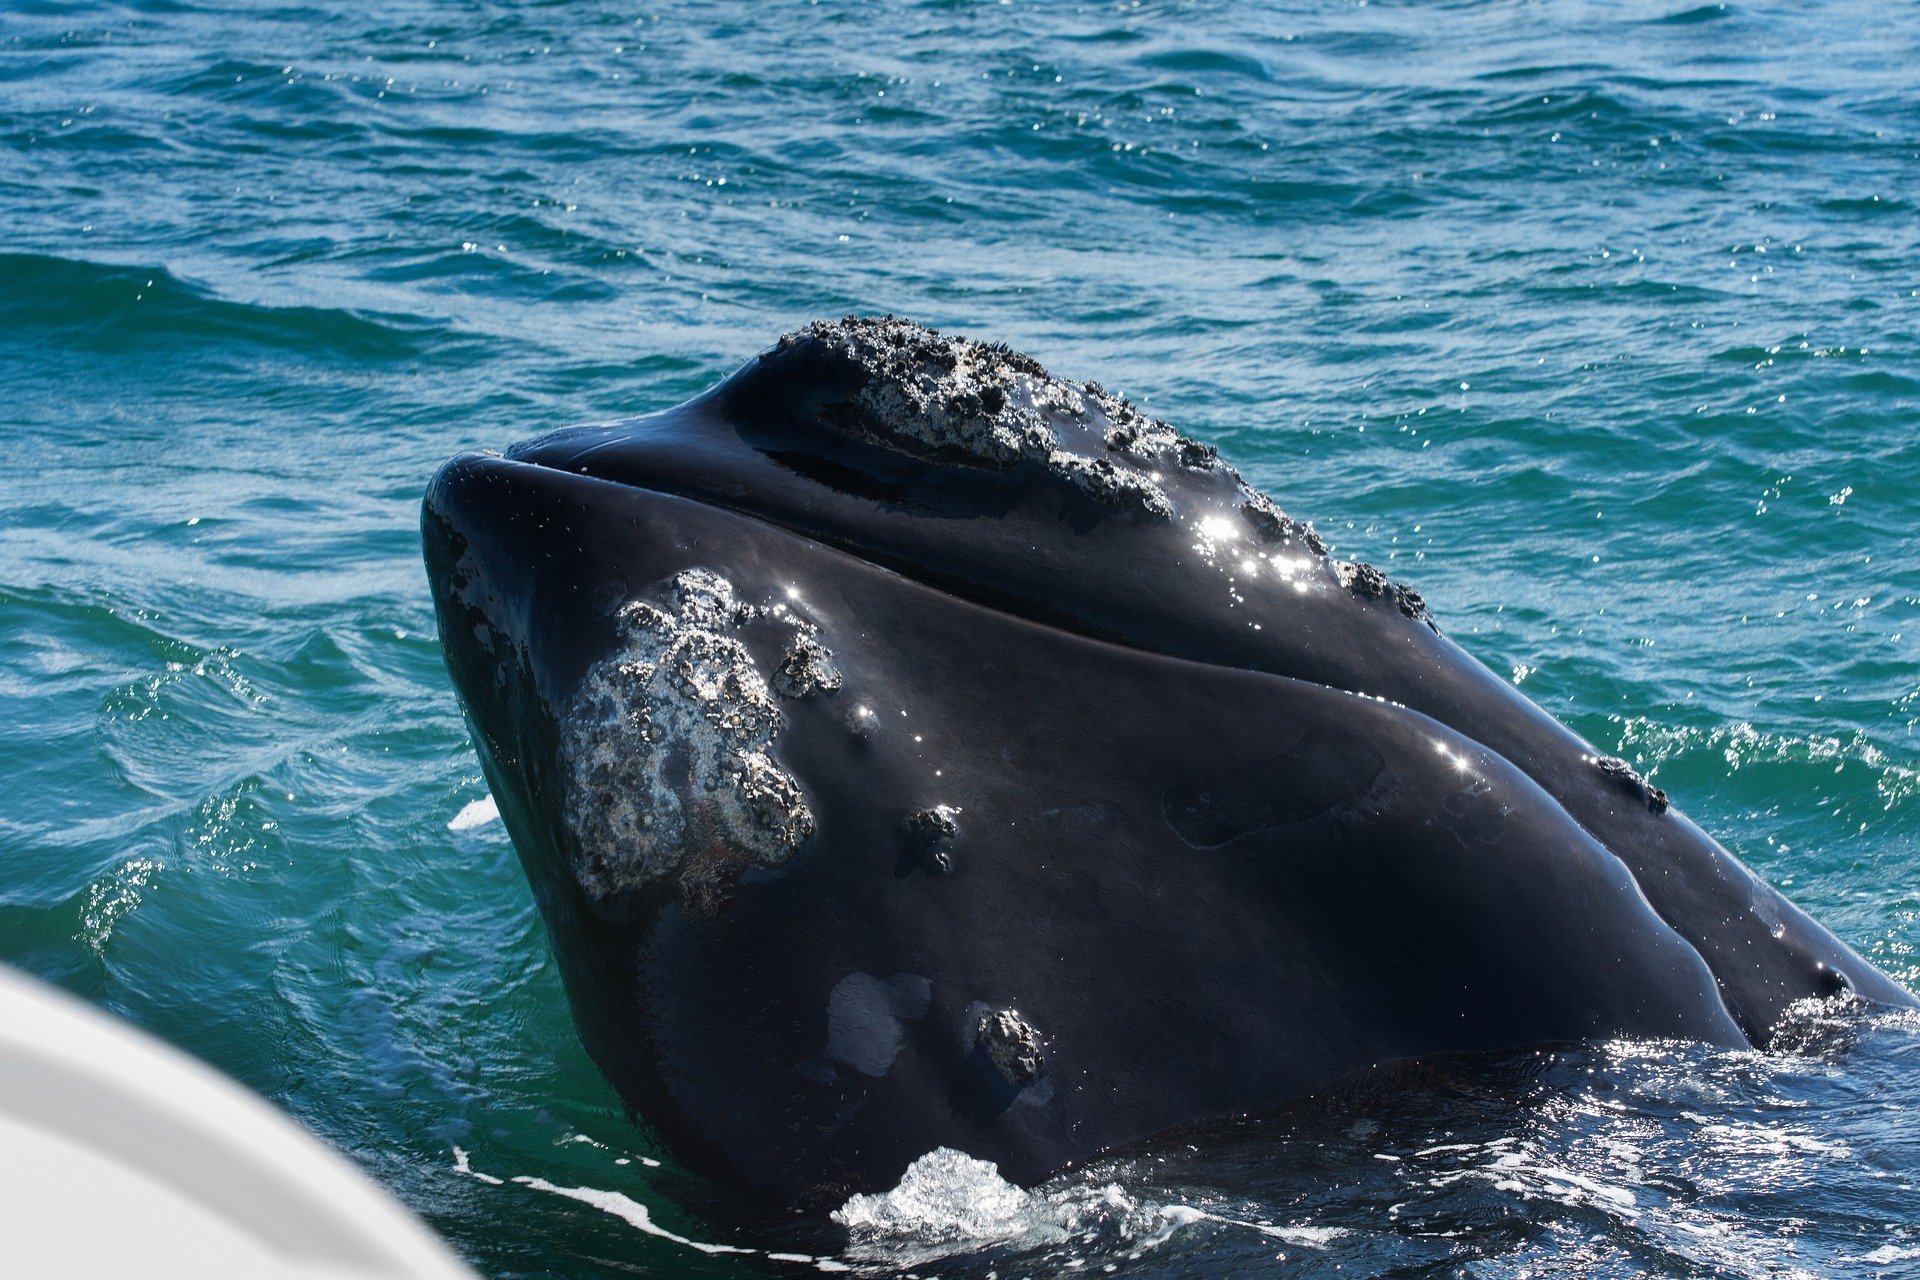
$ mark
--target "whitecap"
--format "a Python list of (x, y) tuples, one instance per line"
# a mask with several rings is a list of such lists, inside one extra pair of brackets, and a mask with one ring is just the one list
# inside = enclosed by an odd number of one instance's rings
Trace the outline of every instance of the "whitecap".
[(447, 825), (448, 830), (459, 833), (475, 830), (499, 821), (500, 813), (495, 799), (489, 794), (481, 798), (466, 804)]

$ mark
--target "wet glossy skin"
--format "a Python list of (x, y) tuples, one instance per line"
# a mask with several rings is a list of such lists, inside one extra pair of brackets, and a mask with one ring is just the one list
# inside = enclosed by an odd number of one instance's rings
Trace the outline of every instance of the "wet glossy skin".
[[(1270, 1107), (1377, 1061), (1433, 1052), (1619, 1035), (1762, 1041), (1791, 1001), (1846, 989), (1892, 1003), (1911, 999), (1688, 823), (1595, 766), (1593, 750), (1388, 597), (1359, 596), (1301, 541), (1263, 543), (1240, 512), (1237, 481), (1219, 468), (1165, 470), (1173, 521), (1102, 505), (1033, 465), (997, 469), (915, 455), (848, 432), (838, 406), (860, 374), (802, 342), (752, 364), (706, 397), (650, 419), (551, 434), (497, 458), (457, 458), (427, 495), (426, 550), (448, 657), (488, 773), (545, 914), (587, 1044), (620, 1091), (694, 1162), (792, 1203), (889, 1185), (912, 1157), (941, 1144), (993, 1159), (1021, 1180), (1185, 1120)], [(559, 727), (584, 672), (612, 646), (615, 610), (693, 567), (722, 575), (747, 602), (785, 600), (815, 624), (846, 678), (843, 689), (783, 703), (778, 757), (805, 788), (818, 828), (788, 864), (747, 875), (716, 903), (689, 903), (674, 888), (594, 901), (568, 870)], [(1041, 1037), (1040, 1073), (1020, 1081), (987, 1060), (977, 1030), (984, 1010), (1015, 1010)], [(943, 869), (914, 849), (907, 823), (934, 804), (960, 810)], [(780, 660), (775, 628), (748, 623), (739, 636), (764, 671)]]

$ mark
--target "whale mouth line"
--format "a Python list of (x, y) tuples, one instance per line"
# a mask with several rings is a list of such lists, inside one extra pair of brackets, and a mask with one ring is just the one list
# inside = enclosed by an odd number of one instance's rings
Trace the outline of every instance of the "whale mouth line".
[[(511, 453), (482, 455), (491, 463), (527, 467), (546, 475), (606, 486), (617, 491), (682, 502), (745, 520), (898, 577), (963, 604), (1080, 640), (1175, 664), (1220, 671), (1235, 671), (1302, 689), (1311, 689), (1390, 704), (1402, 713), (1430, 723), (1441, 733), (1454, 735), (1506, 765), (1519, 767), (1509, 756), (1479, 738), (1396, 699), (1341, 684), (1154, 647), (1067, 610), (1047, 610), (1030, 596), (993, 590), (976, 577), (943, 573), (908, 555), (897, 556), (829, 528), (797, 528), (780, 515), (698, 485), (680, 484), (650, 476), (645, 481), (630, 474), (612, 475), (515, 456)], [(576, 462), (593, 451), (584, 450), (569, 459)]]
[[(1042, 627), (1135, 652), (1224, 669), (1239, 669), (1230, 664), (1164, 652), (1138, 643), (1070, 612), (1037, 607), (1036, 602), (1015, 592), (996, 592), (975, 578), (943, 573), (908, 555), (889, 555), (884, 549), (824, 527), (800, 528), (766, 509), (693, 485), (602, 474), (580, 467), (562, 467), (509, 453), (480, 455), (492, 462), (532, 468), (544, 473), (607, 486), (619, 490), (687, 502), (744, 519), (880, 569), (957, 600)], [(1276, 674), (1275, 678), (1352, 693), (1359, 692)], [(944, 465), (967, 466), (962, 461), (934, 460)], [(897, 506), (910, 510), (911, 504), (903, 501)], [(573, 459), (589, 456), (584, 450)]]
[(1087, 618), (1063, 612), (1053, 618), (1030, 597), (993, 592), (976, 579), (941, 574), (909, 556), (895, 557), (848, 537), (835, 537), (831, 532), (796, 528), (785, 519), (744, 501), (695, 486), (642, 480), (630, 475), (611, 476), (522, 458), (488, 455), (488, 462), (529, 468), (546, 475), (608, 487), (614, 491), (679, 502), (742, 519), (889, 574), (964, 605), (988, 611), (1018, 623), (1180, 667), (1235, 673), (1295, 688), (1388, 704), (1399, 714), (1430, 726), (1436, 740), (1452, 737), (1499, 766), (1519, 770), (1519, 765), (1503, 752), (1474, 735), (1396, 699), (1297, 674), (1275, 671), (1156, 648), (1090, 624)]

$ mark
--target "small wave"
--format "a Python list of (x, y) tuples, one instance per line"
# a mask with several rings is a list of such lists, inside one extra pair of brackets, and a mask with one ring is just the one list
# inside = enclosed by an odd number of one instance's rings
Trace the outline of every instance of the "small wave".
[(1140, 65), (1158, 70), (1190, 73), (1203, 84), (1220, 80), (1242, 79), (1267, 84), (1273, 77), (1264, 62), (1244, 51), (1195, 48), (1174, 50), (1152, 54), (1138, 59)]
[(358, 359), (411, 359), (423, 354), (425, 326), (415, 321), (332, 308), (274, 306), (232, 301), (182, 279), (160, 266), (122, 265), (25, 253), (0, 253), (0, 327), (58, 345), (147, 352), (160, 342), (198, 343), (239, 341), (309, 353), (320, 352)]
[[(1340, 1228), (1308, 1224), (1274, 1225), (1180, 1200), (1168, 1204), (1138, 1196), (1102, 1175), (1069, 1175), (1035, 1191), (1024, 1190), (1002, 1178), (995, 1164), (939, 1147), (914, 1161), (895, 1188), (885, 1193), (854, 1195), (830, 1217), (849, 1231), (848, 1256), (864, 1264), (891, 1269), (914, 1268), (944, 1259), (993, 1251), (1030, 1257), (1044, 1252), (1061, 1269), (1079, 1269), (1090, 1256), (1124, 1256), (1136, 1260), (1173, 1239), (1182, 1229), (1209, 1226), (1243, 1230), (1301, 1247), (1323, 1249), (1346, 1233)], [(1107, 1170), (1125, 1179), (1131, 1173), (1124, 1165)]]
[(1876, 215), (1908, 214), (1914, 209), (1910, 202), (1890, 195), (1866, 195), (1868, 196), (1838, 197), (1821, 200), (1818, 205), (1823, 211), (1839, 214)]
[(1704, 755), (1718, 755), (1729, 774), (1757, 765), (1797, 765), (1817, 767), (1826, 775), (1852, 768), (1865, 770), (1886, 810), (1891, 810), (1920, 790), (1920, 766), (1891, 758), (1888, 752), (1858, 730), (1844, 736), (1816, 734), (1796, 735), (1766, 731), (1744, 721), (1708, 727), (1666, 724), (1644, 716), (1619, 719), (1619, 751), (1637, 759), (1651, 774), (1663, 765), (1677, 765)]
[(1920, 1261), (1920, 1247), (1897, 1245), (1884, 1245), (1858, 1256), (1839, 1259), (1840, 1261), (1881, 1266), (1903, 1262)]
[(458, 833), (465, 832), (488, 826), (500, 820), (500, 812), (493, 796), (489, 794), (463, 806), (447, 824), (448, 830)]
[(1734, 15), (1726, 3), (1712, 3), (1692, 7), (1654, 20), (1657, 25), (1682, 26), (1696, 25), (1724, 20)]
[(1628, 93), (1623, 85), (1616, 81), (1584, 85), (1568, 84), (1551, 93), (1530, 92), (1469, 112), (1462, 120), (1468, 126), (1558, 125), (1578, 128), (1607, 137), (1622, 128), (1650, 134), (1679, 128), (1683, 121), (1655, 115), (1649, 104)]
[(113, 931), (120, 921), (140, 904), (144, 892), (160, 868), (160, 864), (152, 858), (135, 857), (87, 887), (80, 922), (79, 938), (97, 956), (104, 956)]

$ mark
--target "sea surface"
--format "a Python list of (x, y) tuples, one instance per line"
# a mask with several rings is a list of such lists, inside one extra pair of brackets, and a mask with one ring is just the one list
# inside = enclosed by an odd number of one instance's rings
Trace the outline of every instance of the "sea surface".
[(946, 1152), (830, 1221), (741, 1221), (629, 1120), (577, 1045), (540, 921), (486, 793), (442, 666), (418, 552), (418, 499), (435, 465), (455, 451), (679, 402), (812, 317), (889, 311), (1030, 351), (1063, 376), (1098, 379), (1211, 443), (1337, 545), (1418, 586), (1450, 636), (1605, 749), (1634, 760), (1697, 821), (1898, 980), (1920, 981), (1920, 6), (1903, 3), (1005, 3), (309, 0), (284, 4), (12, 2), (0, 14), (0, 956), (194, 1052), (283, 1106), (417, 1209), (488, 1277), (808, 1275), (835, 1268), (959, 1277), (1311, 1275), (1920, 1276), (1920, 1020), (1838, 1008), (1808, 1013), (1773, 1053), (1633, 1043), (1385, 1070), (1278, 1115), (1175, 1137), (1023, 1191)]

